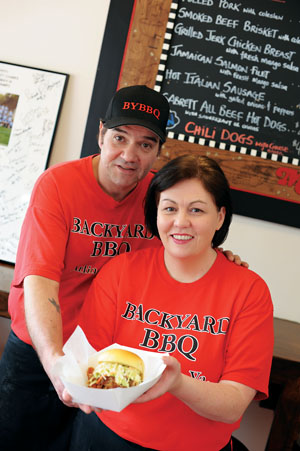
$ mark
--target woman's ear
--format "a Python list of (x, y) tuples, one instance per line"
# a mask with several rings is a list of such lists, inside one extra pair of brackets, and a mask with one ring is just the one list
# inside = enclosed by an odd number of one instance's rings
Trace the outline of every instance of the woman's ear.
[(222, 226), (224, 222), (226, 213), (226, 209), (223, 205), (223, 208), (222, 206), (218, 212), (218, 225), (216, 229), (216, 230), (220, 230), (220, 229)]

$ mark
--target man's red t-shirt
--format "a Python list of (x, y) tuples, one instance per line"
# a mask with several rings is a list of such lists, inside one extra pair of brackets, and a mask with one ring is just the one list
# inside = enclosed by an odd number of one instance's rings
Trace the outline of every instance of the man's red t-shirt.
[(92, 156), (78, 160), (59, 164), (48, 169), (39, 178), (33, 190), (30, 202), (22, 228), (18, 250), (14, 275), (9, 298), (9, 311), (12, 321), (12, 328), (18, 337), (27, 343), (31, 343), (25, 322), (23, 295), (23, 280), (28, 275), (38, 275), (60, 282), (59, 298), (62, 315), (64, 342), (70, 336), (77, 324), (77, 316), (92, 280), (101, 267), (113, 257), (121, 253), (146, 247), (160, 246), (159, 240), (151, 236), (146, 230), (144, 222), (143, 200), (150, 181), (153, 175), (149, 173), (123, 201), (117, 202), (103, 191), (97, 182), (92, 169)]

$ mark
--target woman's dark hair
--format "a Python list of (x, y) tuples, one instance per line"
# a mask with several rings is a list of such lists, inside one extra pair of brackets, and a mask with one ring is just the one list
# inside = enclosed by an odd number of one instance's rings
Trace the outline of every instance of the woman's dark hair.
[(146, 225), (149, 231), (154, 235), (159, 238), (157, 226), (157, 207), (160, 193), (173, 186), (179, 182), (188, 179), (196, 178), (202, 183), (204, 187), (212, 196), (218, 211), (224, 206), (226, 211), (224, 221), (222, 227), (216, 231), (212, 241), (213, 247), (217, 247), (223, 243), (227, 235), (232, 218), (232, 205), (229, 185), (225, 175), (216, 161), (206, 156), (194, 155), (182, 155), (170, 161), (156, 173), (149, 186), (145, 199), (144, 209)]

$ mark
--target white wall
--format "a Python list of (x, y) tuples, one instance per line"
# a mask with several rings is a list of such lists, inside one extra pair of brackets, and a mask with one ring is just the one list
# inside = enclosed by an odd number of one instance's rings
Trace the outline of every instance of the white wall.
[[(227, 249), (230, 249), (237, 253), (250, 264), (250, 268), (259, 274), (267, 283), (271, 292), (274, 305), (274, 315), (279, 318), (300, 322), (300, 292), (299, 288), (300, 266), (299, 262), (300, 250), (300, 229), (281, 225), (242, 216), (235, 215), (230, 230), (229, 235), (223, 246)], [(299, 206), (299, 216), (300, 214), (300, 204)]]
[[(87, 0), (83, 2), (68, 0), (28, 0), (24, 2), (17, 0), (11, 0), (5, 3), (5, 20), (1, 21), (0, 34), (1, 50), (1, 60), (9, 62), (68, 73), (70, 77), (51, 155), (50, 164), (79, 157), (81, 149), (86, 121), (109, 5), (109, 0)], [(294, 228), (235, 215), (228, 238), (224, 247), (232, 250), (250, 263), (250, 267), (265, 279), (271, 291), (275, 309), (275, 316), (294, 321), (300, 322), (300, 299), (298, 286), (300, 245), (300, 230)], [(7, 289), (12, 278), (12, 269), (0, 270), (0, 289)], [(0, 326), (3, 335), (5, 328), (1, 321)]]
[(1, 60), (14, 63), (67, 73), (70, 75), (67, 91), (57, 131), (50, 163), (77, 158), (80, 154), (86, 120), (106, 21), (110, 0), (87, 0), (83, 1), (63, 0), (27, 0), (23, 2), (19, 0), (11, 0), (5, 3), (0, 29), (1, 47)]
[[(51, 154), (50, 165), (61, 161), (75, 159), (80, 156), (81, 149), (87, 117), (107, 16), (110, 0), (87, 0), (83, 1), (65, 0), (9, 0), (2, 9), (2, 18), (0, 30), (0, 57), (2, 61), (66, 73), (70, 75), (67, 89), (61, 113)], [(13, 275), (12, 268), (0, 268), (0, 290), (8, 291)], [(0, 356), (10, 327), (10, 320), (0, 317)]]

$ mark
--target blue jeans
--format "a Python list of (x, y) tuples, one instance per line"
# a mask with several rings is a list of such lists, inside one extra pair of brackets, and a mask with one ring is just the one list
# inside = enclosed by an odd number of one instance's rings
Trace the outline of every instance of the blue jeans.
[(0, 362), (0, 447), (2, 451), (14, 451), (18, 449), (24, 449), (32, 451), (65, 451), (69, 449), (69, 443), (73, 422), (77, 409), (66, 407), (59, 399), (55, 390), (43, 368), (35, 351), (32, 347), (22, 341), (11, 331)]

